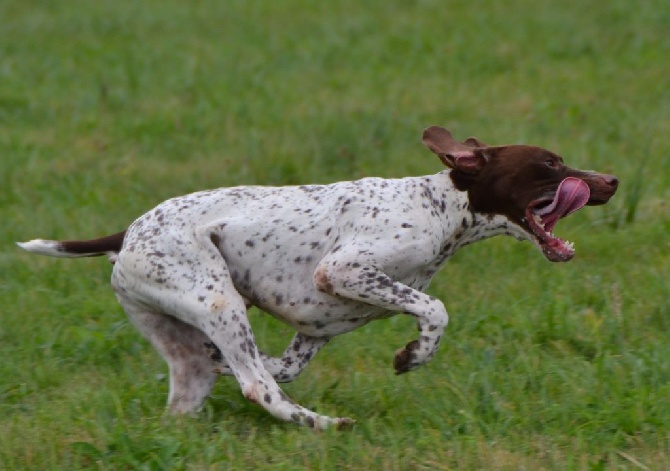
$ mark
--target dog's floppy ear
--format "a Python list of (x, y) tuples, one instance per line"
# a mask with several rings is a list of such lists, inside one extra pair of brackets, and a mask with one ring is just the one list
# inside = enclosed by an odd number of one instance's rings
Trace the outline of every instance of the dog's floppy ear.
[(433, 152), (437, 155), (444, 164), (449, 167), (467, 174), (475, 174), (479, 172), (487, 162), (488, 158), (485, 151), (486, 147), (482, 142), (473, 137), (469, 138), (463, 143), (456, 141), (447, 129), (437, 126), (432, 126), (424, 130), (422, 142)]

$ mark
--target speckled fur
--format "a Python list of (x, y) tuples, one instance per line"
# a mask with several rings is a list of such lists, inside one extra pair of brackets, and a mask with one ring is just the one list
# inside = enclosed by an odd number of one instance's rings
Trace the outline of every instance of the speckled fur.
[[(428, 176), (393, 179), (370, 178), (327, 185), (280, 187), (246, 186), (205, 191), (170, 199), (137, 219), (126, 232), (91, 241), (53, 241), (35, 240), (20, 244), (26, 250), (51, 256), (85, 256), (107, 254), (115, 263), (111, 280), (118, 299), (133, 323), (165, 359), (170, 368), (169, 406), (173, 412), (190, 413), (199, 410), (220, 374), (235, 376), (245, 397), (257, 403), (277, 418), (321, 429), (329, 426), (348, 427), (352, 420), (320, 415), (293, 402), (277, 384), (293, 380), (331, 337), (349, 332), (371, 321), (402, 313), (416, 319), (420, 335), (395, 353), (394, 368), (400, 374), (421, 366), (434, 356), (449, 319), (442, 301), (424, 293), (437, 269), (460, 247), (499, 234), (534, 240), (523, 226), (523, 212), (530, 199), (554, 192), (566, 175), (587, 180), (594, 204), (603, 204), (615, 193), (617, 181), (615, 177), (565, 168), (560, 158), (542, 149), (523, 146), (488, 148), (474, 138), (458, 144), (444, 128), (432, 127), (424, 132), (424, 142), (452, 169)], [(293, 327), (297, 333), (280, 359), (260, 353), (247, 317), (247, 309), (254, 305)], [(485, 165), (492, 170), (482, 173), (481, 182), (474, 175)]]
[[(273, 187), (237, 187), (195, 193), (166, 201), (130, 225), (111, 277), (119, 300), (134, 323), (167, 360), (172, 375), (169, 404), (175, 411), (190, 412), (198, 409), (211, 390), (215, 373), (236, 375), (245, 396), (278, 417), (316, 427), (348, 423), (349, 419), (332, 419), (304, 409), (285, 396), (276, 383), (293, 380), (322, 346), (332, 337), (355, 329), (371, 321), (400, 312), (416, 317), (421, 335), (396, 354), (395, 366), (398, 373), (407, 372), (433, 358), (449, 318), (442, 302), (422, 292), (442, 263), (459, 247), (496, 234), (517, 233), (502, 216), (476, 214), (470, 210), (466, 193), (456, 190), (447, 171), (436, 175), (392, 180), (372, 178), (321, 186)], [(258, 351), (245, 311), (252, 304), (291, 325), (298, 332), (282, 358), (271, 358)]]

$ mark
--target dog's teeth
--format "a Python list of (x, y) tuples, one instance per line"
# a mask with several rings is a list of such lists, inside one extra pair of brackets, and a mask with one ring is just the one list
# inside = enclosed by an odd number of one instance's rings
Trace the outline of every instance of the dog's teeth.
[(544, 230), (545, 226), (545, 224), (540, 216), (534, 213), (533, 214), (533, 219), (536, 224)]

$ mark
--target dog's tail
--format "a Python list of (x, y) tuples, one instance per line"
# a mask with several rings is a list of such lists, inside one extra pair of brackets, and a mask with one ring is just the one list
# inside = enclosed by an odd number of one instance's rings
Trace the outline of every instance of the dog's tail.
[(123, 241), (126, 231), (124, 231), (111, 235), (96, 239), (86, 240), (58, 241), (38, 239), (25, 242), (17, 242), (18, 246), (29, 252), (55, 257), (68, 258), (89, 257), (107, 255), (111, 262), (114, 263), (121, 249)]

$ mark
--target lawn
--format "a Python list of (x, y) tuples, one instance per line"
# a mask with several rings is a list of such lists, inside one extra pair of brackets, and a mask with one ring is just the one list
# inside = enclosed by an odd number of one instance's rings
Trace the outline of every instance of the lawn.
[[(670, 164), (670, 10), (666, 0), (563, 1), (503, 0), (497, 2), (435, 1), (164, 1), (7, 0), (0, 4), (0, 355), (0, 470), (142, 469), (199, 470), (239, 469), (670, 470)], [(167, 391), (166, 366), (127, 321), (109, 286), (110, 265), (104, 259), (58, 260), (22, 253), (13, 242), (35, 238), (90, 238), (117, 232), (163, 199), (201, 189), (240, 184), (323, 183), (366, 176), (396, 177), (437, 173), (442, 163), (420, 144), (421, 129), (433, 124), (445, 125), (460, 139), (473, 135), (491, 144), (528, 143), (553, 149), (573, 166), (615, 173), (623, 183), (608, 206), (585, 209), (558, 224), (557, 234), (576, 242), (577, 256), (568, 264), (551, 264), (531, 245), (500, 237), (463, 249), (445, 266), (428, 290), (450, 310), (450, 325), (435, 360), (413, 373), (395, 377), (392, 366), (393, 352), (416, 336), (413, 321), (401, 315), (335, 339), (285, 391), (299, 402), (322, 413), (356, 418), (352, 432), (316, 432), (279, 422), (243, 398), (233, 378), (222, 378), (201, 416), (177, 419), (163, 414)], [(290, 328), (255, 310), (250, 313), (259, 343), (269, 352), (281, 352), (291, 336)]]

